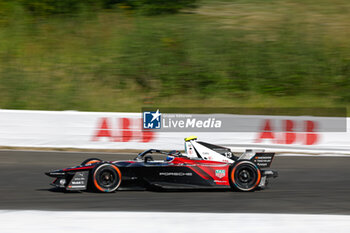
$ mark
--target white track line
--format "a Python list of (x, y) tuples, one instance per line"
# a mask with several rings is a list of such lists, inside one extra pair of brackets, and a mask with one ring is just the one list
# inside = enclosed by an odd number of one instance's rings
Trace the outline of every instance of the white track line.
[(54, 233), (71, 232), (75, 233), (98, 232), (115, 232), (122, 233), (131, 232), (154, 233), (180, 233), (184, 232), (193, 233), (231, 232), (288, 233), (305, 232), (312, 233), (329, 232), (346, 233), (350, 232), (350, 216), (342, 215), (308, 215), (286, 214), (241, 214), (209, 213), (177, 213), (155, 212), (79, 212), (53, 211), (8, 211), (4, 210), (0, 212), (0, 229), (1, 233), (20, 233), (24, 232), (43, 233)]

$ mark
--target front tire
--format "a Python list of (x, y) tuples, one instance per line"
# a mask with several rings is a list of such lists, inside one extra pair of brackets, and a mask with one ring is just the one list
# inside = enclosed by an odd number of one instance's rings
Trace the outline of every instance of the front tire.
[(116, 191), (119, 187), (121, 182), (122, 177), (121, 174), (120, 169), (116, 166), (112, 164), (105, 163), (98, 166), (94, 169), (92, 176), (93, 186), (96, 191), (101, 192), (112, 192)]
[(247, 161), (243, 160), (245, 161), (240, 161), (235, 164), (232, 169), (230, 173), (230, 179), (232, 188), (236, 190), (241, 191), (247, 192), (255, 190), (259, 184), (261, 180), (261, 172), (259, 168), (253, 163), (252, 162), (247, 160)]

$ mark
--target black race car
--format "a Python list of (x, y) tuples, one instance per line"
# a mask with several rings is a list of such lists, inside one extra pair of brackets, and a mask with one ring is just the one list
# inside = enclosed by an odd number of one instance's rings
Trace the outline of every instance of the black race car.
[[(175, 151), (166, 152), (154, 149), (147, 150), (139, 154), (134, 160), (124, 161), (105, 161), (95, 158), (85, 160), (81, 165), (69, 168), (47, 172), (46, 175), (56, 178), (52, 184), (57, 188), (73, 191), (92, 190), (102, 192), (113, 192), (119, 189), (206, 189), (212, 188), (217, 189), (223, 188), (244, 191), (251, 191), (261, 188), (265, 188), (268, 178), (274, 178), (278, 176), (277, 172), (272, 170), (267, 170), (271, 163), (274, 157), (274, 153), (257, 152), (247, 151), (239, 156), (235, 156), (229, 148), (219, 146), (199, 141), (194, 137), (185, 138), (185, 154)], [(151, 154), (160, 154), (166, 157), (161, 160), (155, 160)]]

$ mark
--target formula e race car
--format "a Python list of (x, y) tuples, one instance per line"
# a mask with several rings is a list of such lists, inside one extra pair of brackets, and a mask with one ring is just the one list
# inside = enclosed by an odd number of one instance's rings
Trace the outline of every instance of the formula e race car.
[[(140, 189), (144, 190), (151, 189), (199, 189), (224, 188), (242, 191), (252, 191), (258, 189), (265, 188), (269, 178), (274, 178), (278, 176), (277, 172), (272, 170), (267, 170), (271, 163), (274, 157), (274, 153), (255, 152), (251, 150), (248, 150), (240, 156), (236, 156), (227, 148), (199, 141), (194, 137), (185, 138), (185, 154), (182, 154), (178, 151), (173, 151), (167, 152), (154, 149), (147, 150), (139, 154), (134, 160), (126, 161), (104, 161), (100, 159), (93, 158), (85, 160), (81, 165), (69, 168), (47, 172), (46, 175), (56, 178), (53, 182), (52, 185), (60, 189), (74, 191), (90, 190), (100, 192), (113, 192), (119, 189)], [(156, 160), (151, 155), (163, 155), (165, 158), (161, 160)]]

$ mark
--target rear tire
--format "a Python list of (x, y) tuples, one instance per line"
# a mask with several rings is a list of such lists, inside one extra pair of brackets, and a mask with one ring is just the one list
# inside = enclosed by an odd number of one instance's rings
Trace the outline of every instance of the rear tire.
[(116, 166), (112, 164), (106, 163), (100, 165), (95, 168), (92, 174), (92, 184), (95, 190), (99, 192), (112, 192), (116, 191), (119, 187), (121, 183), (122, 176), (121, 175), (120, 169)]
[(261, 172), (259, 168), (253, 163), (252, 162), (247, 160), (237, 162), (233, 167), (230, 173), (230, 175), (231, 187), (236, 190), (241, 191), (247, 192), (255, 190), (258, 186), (261, 180)]

